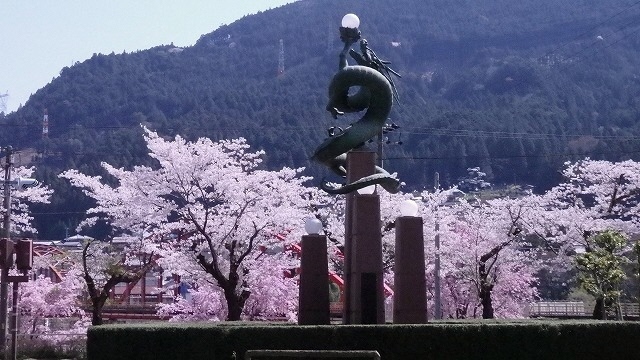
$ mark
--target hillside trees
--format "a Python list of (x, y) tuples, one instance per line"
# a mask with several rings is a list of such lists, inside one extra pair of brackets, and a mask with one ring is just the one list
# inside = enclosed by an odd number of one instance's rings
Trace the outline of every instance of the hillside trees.
[[(278, 171), (260, 170), (262, 152), (250, 152), (245, 139), (213, 141), (203, 138), (190, 143), (179, 136), (169, 142), (153, 132), (145, 130), (144, 138), (149, 150), (149, 154), (156, 162), (155, 166), (136, 166), (132, 170), (118, 169), (103, 163), (104, 170), (118, 182), (113, 187), (100, 177), (85, 175), (73, 169), (60, 174), (96, 201), (96, 206), (88, 211), (93, 215), (103, 215), (116, 228), (130, 231), (149, 227), (159, 240), (147, 246), (147, 251), (157, 253), (160, 257), (158, 263), (164, 268), (188, 279), (205, 279), (215, 287), (224, 299), (225, 308), (219, 315), (229, 320), (239, 320), (256, 284), (251, 274), (261, 266), (259, 248), (283, 243), (276, 235), (287, 234), (287, 242), (296, 239), (313, 202), (315, 190), (306, 189), (302, 184), (308, 179), (299, 175), (301, 169), (284, 168)], [(289, 257), (281, 257), (283, 268), (293, 267), (295, 260)], [(85, 224), (96, 222), (93, 216)]]
[[(622, 0), (596, 4), (569, 4), (559, 0), (524, 1), (505, 7), (503, 0), (469, 4), (447, 3), (436, 9), (423, 1), (407, 0), (362, 4), (342, 1), (295, 3), (248, 17), (204, 35), (196, 45), (174, 54), (168, 45), (128, 54), (98, 55), (64, 69), (59, 77), (33, 95), (26, 105), (0, 122), (8, 130), (0, 133), (0, 143), (37, 149), (43, 153), (42, 165), (59, 171), (86, 165), (94, 170), (101, 160), (117, 167), (138, 164), (145, 153), (137, 134), (140, 121), (165, 135), (179, 134), (191, 140), (203, 135), (214, 139), (244, 137), (257, 149), (269, 149), (265, 162), (271, 168), (307, 166), (308, 154), (332, 124), (326, 113), (326, 82), (335, 71), (339, 18), (346, 12), (354, 11), (363, 16), (362, 31), (381, 57), (389, 60), (404, 78), (397, 84), (402, 106), (395, 107), (390, 117), (403, 128), (403, 145), (385, 149), (390, 164), (413, 189), (421, 189), (423, 179), (430, 181), (435, 170), (441, 173), (444, 186), (450, 186), (467, 168), (480, 166), (494, 184), (514, 182), (533, 185), (541, 192), (558, 183), (557, 166), (575, 154), (597, 154), (612, 160), (634, 152), (634, 141), (620, 141), (638, 136), (636, 99), (640, 89), (634, 70), (639, 67), (638, 42), (607, 33), (609, 26), (602, 27), (604, 41), (598, 42), (579, 35), (595, 21), (633, 23), (633, 15), (622, 11), (628, 5)], [(63, 231), (51, 224), (76, 222), (72, 214), (61, 212), (37, 218), (37, 227), (44, 238), (58, 238)], [(278, 38), (286, 43), (286, 73), (276, 77)], [(50, 110), (50, 131), (48, 140), (34, 135), (33, 129), (41, 126), (43, 108)], [(74, 206), (75, 201), (63, 195), (54, 195), (61, 208)], [(593, 138), (588, 147), (572, 147), (581, 135)], [(306, 174), (317, 177), (322, 173), (310, 166)], [(293, 135), (282, 141), (284, 132)], [(290, 13), (301, 14), (290, 20)], [(298, 41), (302, 33), (307, 41)]]

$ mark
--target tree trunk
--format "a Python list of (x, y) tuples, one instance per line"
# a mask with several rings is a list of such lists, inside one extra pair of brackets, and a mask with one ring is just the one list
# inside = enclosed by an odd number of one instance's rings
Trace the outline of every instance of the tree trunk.
[(244, 305), (244, 301), (234, 294), (232, 296), (228, 297), (225, 296), (227, 301), (228, 312), (226, 321), (237, 321), (241, 320), (241, 316), (243, 309)]
[(486, 284), (482, 284), (480, 294), (479, 294), (482, 306), (483, 307), (482, 312), (482, 319), (494, 319), (494, 310), (492, 306), (491, 289)]
[(92, 325), (97, 326), (97, 325), (101, 325), (103, 324), (103, 320), (101, 314), (101, 309), (93, 308), (92, 311)]
[(232, 288), (223, 288), (228, 311), (227, 317), (226, 321), (237, 321), (241, 320), (241, 316), (246, 302), (251, 292), (244, 290), (239, 294), (236, 293), (236, 288), (234, 287)]
[(478, 268), (478, 273), (480, 281), (479, 288), (479, 295), (482, 307), (482, 319), (494, 319), (494, 310), (492, 304), (491, 293), (494, 286), (489, 280), (489, 271), (487, 270), (486, 263), (490, 258), (491, 254), (496, 251), (496, 247), (492, 252), (481, 257)]
[[(237, 267), (232, 266), (229, 272), (229, 279), (224, 282), (224, 286), (222, 286), (227, 304), (228, 313), (226, 321), (237, 321), (241, 320), (241, 317), (246, 301), (251, 293), (245, 288), (238, 295), (237, 289), (240, 279)], [(243, 287), (247, 285), (243, 283)]]
[(592, 315), (593, 319), (597, 319), (606, 320), (607, 316), (606, 315), (606, 311), (604, 299), (602, 297), (598, 297), (597, 299), (596, 297), (596, 301)]
[(98, 325), (102, 325), (103, 323), (102, 312), (106, 299), (99, 298), (99, 299), (92, 300), (92, 325), (96, 326)]
[(100, 307), (94, 307), (96, 306), (92, 307), (92, 325), (96, 326), (97, 325), (102, 325), (103, 323), (102, 314), (102, 308)]

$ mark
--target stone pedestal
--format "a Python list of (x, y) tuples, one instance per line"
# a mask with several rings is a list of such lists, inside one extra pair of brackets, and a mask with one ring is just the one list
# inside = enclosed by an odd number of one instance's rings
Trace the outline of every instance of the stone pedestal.
[(394, 293), (393, 322), (397, 324), (422, 323), (427, 322), (426, 301), (425, 261), (424, 250), (423, 223), (422, 217), (403, 216), (396, 219), (395, 263), (394, 272)]
[[(347, 194), (346, 205), (345, 242), (344, 256), (345, 284), (345, 299), (343, 315), (343, 324), (377, 324), (384, 323), (384, 303), (382, 257), (380, 214), (380, 205), (379, 196), (374, 194), (366, 195), (355, 193)], [(361, 178), (375, 173), (375, 153), (370, 151), (352, 151), (347, 154), (347, 183), (353, 182)]]
[(302, 237), (301, 249), (299, 299), (299, 306), (298, 323), (301, 325), (328, 325), (330, 321), (328, 271), (328, 266), (326, 240), (325, 235), (306, 235)]
[(378, 195), (363, 195), (359, 194), (354, 197), (352, 220), (352, 235), (351, 282), (350, 296), (351, 300), (351, 309), (350, 316), (352, 324), (381, 324), (385, 323), (384, 308), (384, 290), (380, 220), (380, 201)]

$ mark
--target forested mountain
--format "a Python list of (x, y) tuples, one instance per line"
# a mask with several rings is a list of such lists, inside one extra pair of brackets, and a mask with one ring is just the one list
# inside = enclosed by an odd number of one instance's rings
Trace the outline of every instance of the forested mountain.
[[(400, 102), (394, 106), (390, 120), (402, 128), (392, 133), (384, 147), (385, 168), (397, 172), (409, 189), (433, 187), (433, 173), (439, 171), (442, 185), (451, 185), (471, 167), (480, 166), (494, 183), (529, 183), (541, 191), (556, 182), (561, 163), (589, 154), (593, 158), (619, 159), (638, 158), (640, 85), (640, 3), (633, 0), (524, 0), (518, 1), (496, 0), (301, 0), (282, 7), (246, 17), (202, 36), (193, 46), (181, 49), (168, 44), (133, 53), (99, 54), (60, 71), (60, 76), (34, 94), (19, 111), (0, 117), (0, 144), (35, 149), (41, 154), (33, 158), (40, 178), (57, 189), (53, 205), (39, 207), (38, 226), (42, 238), (58, 238), (64, 235), (64, 227), (74, 227), (86, 205), (86, 200), (55, 177), (61, 170), (76, 168), (87, 173), (96, 173), (102, 160), (121, 167), (149, 163), (143, 145), (140, 123), (167, 136), (226, 138), (245, 137), (253, 147), (267, 150), (267, 167), (305, 166), (316, 179), (329, 174), (321, 165), (308, 163), (309, 156), (326, 135), (328, 126), (344, 126), (357, 117), (336, 121), (325, 111), (327, 86), (338, 65), (340, 19), (347, 13), (355, 13), (361, 18), (361, 32), (375, 52), (403, 76), (396, 81)], [(48, 109), (50, 133), (47, 139), (40, 138), (43, 109)], [(285, 72), (277, 74), (281, 38), (284, 50)]]

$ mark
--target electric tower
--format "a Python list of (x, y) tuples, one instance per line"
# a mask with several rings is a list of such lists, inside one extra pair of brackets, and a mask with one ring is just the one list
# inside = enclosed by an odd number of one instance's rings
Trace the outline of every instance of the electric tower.
[(46, 139), (48, 138), (49, 128), (48, 111), (45, 107), (44, 112), (43, 120), (42, 135), (42, 139)]

